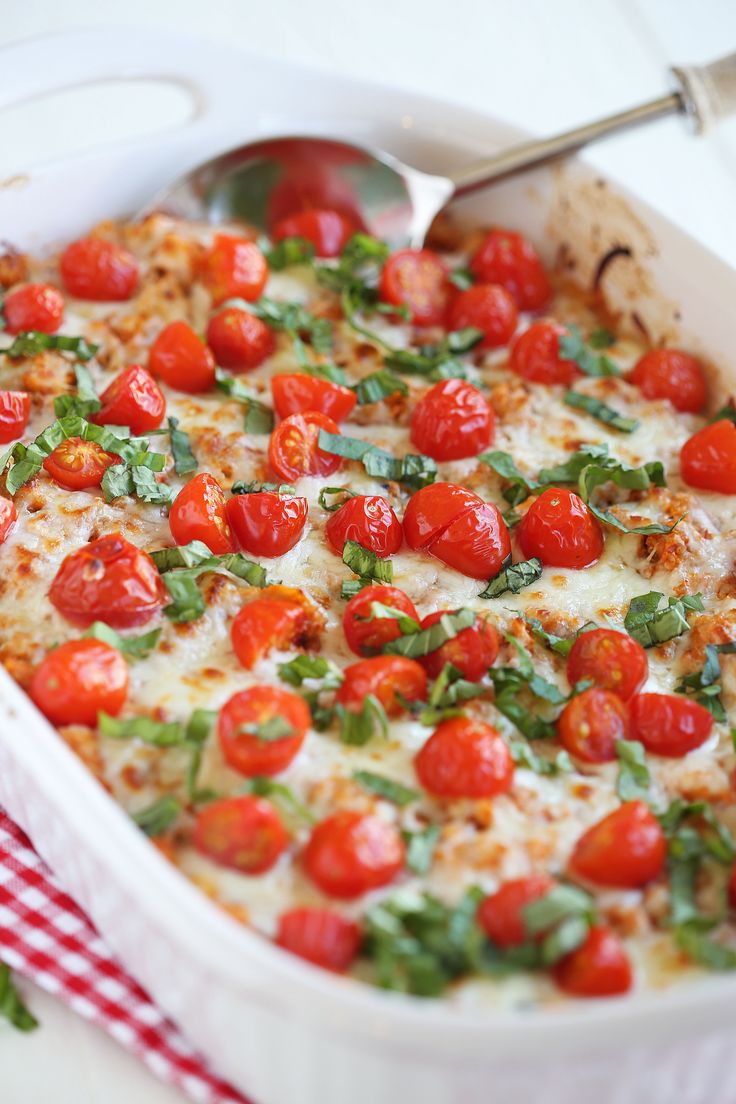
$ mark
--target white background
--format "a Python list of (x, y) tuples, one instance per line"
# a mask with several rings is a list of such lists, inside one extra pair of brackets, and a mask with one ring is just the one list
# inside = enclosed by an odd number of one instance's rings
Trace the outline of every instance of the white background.
[[(736, 0), (481, 0), (131, 0), (118, 7), (100, 0), (0, 0), (0, 44), (52, 30), (84, 25), (165, 25), (238, 44), (243, 48), (377, 81), (397, 84), (485, 110), (539, 134), (550, 133), (662, 93), (668, 62), (699, 62), (736, 49)], [(0, 1098), (8, 1104), (171, 1104), (182, 1098), (157, 1084), (139, 1065), (105, 1037), (42, 994), (23, 987), (43, 1028), (26, 1038), (0, 1024)], [(611, 172), (736, 266), (736, 119), (705, 140), (689, 138), (674, 119), (598, 148), (588, 156), (603, 170)], [(182, 119), (186, 107), (175, 93), (121, 85), (99, 88), (93, 97), (76, 91), (42, 103), (15, 108), (0, 115), (0, 178), (62, 154)]]

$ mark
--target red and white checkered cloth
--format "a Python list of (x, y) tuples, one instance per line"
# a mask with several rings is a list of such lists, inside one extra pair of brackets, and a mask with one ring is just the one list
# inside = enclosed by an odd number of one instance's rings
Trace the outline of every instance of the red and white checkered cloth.
[(180, 1089), (198, 1104), (249, 1104), (232, 1086), (220, 1080), (132, 978), (120, 966), (78, 905), (63, 892), (24, 834), (0, 809), (0, 960), (59, 999), (83, 1017), (95, 1023), (135, 1055), (161, 1080)]

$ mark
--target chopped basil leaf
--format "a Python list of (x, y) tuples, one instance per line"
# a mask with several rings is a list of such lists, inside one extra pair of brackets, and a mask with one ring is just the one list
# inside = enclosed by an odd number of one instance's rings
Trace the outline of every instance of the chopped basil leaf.
[(65, 335), (51, 335), (38, 331), (26, 331), (18, 334), (10, 346), (0, 351), (0, 354), (13, 358), (28, 357), (34, 356), (46, 350), (52, 350), (62, 352), (71, 352), (79, 361), (87, 361), (93, 358), (98, 350), (98, 346), (90, 343), (83, 337), (73, 337)]
[(674, 928), (687, 924), (700, 929), (712, 927), (722, 919), (723, 907), (717, 915), (709, 916), (700, 912), (696, 899), (696, 883), (702, 864), (707, 861), (715, 862), (731, 869), (736, 853), (736, 844), (727, 826), (719, 820), (710, 804), (704, 801), (689, 802), (677, 797), (659, 818), (663, 830), (668, 839), (668, 867), (670, 896), (670, 923)]
[(520, 642), (509, 634), (505, 634), (507, 640), (516, 649), (519, 660), (518, 666), (493, 667), (488, 671), (495, 688), (495, 707), (510, 720), (528, 740), (554, 737), (555, 723), (529, 711), (518, 698), (520, 694), (527, 689), (535, 697), (554, 705), (561, 705), (577, 692), (578, 686), (567, 696), (556, 686), (536, 674), (530, 655)]
[(624, 626), (627, 632), (645, 648), (652, 647), (676, 637), (689, 630), (686, 613), (690, 611), (703, 611), (704, 607), (701, 594), (687, 595), (679, 598), (669, 597), (667, 606), (659, 608), (664, 595), (659, 592), (650, 592), (632, 599), (624, 620)]
[(636, 430), (641, 423), (636, 419), (626, 416), (595, 397), (573, 390), (568, 390), (564, 396), (564, 402), (573, 408), (582, 410), (604, 424), (609, 425), (613, 428), (625, 433), (630, 433)]
[(562, 483), (576, 483), (584, 469), (590, 464), (597, 463), (602, 465), (610, 463), (614, 466), (618, 466), (618, 462), (608, 457), (608, 446), (604, 444), (586, 444), (573, 454), (563, 463), (550, 468), (541, 469), (538, 476), (539, 485), (548, 485)]
[[(318, 505), (330, 513), (338, 510), (351, 498), (356, 496), (355, 492), (344, 486), (338, 486), (336, 487), (325, 487), (320, 490), (318, 498)], [(329, 503), (327, 501), (328, 497), (339, 496), (339, 500)]]
[(589, 500), (595, 488), (610, 481), (621, 487), (629, 489), (644, 490), (653, 485), (660, 487), (665, 485), (664, 471), (662, 463), (658, 461), (649, 462), (637, 468), (630, 468), (609, 458), (604, 462), (590, 464), (583, 469), (578, 479), (578, 492), (596, 518), (626, 533), (637, 534), (670, 533), (682, 519), (681, 516), (676, 522), (669, 526), (656, 523), (640, 526), (627, 526), (609, 510), (600, 510)]
[(260, 434), (270, 433), (274, 425), (274, 419), (273, 410), (260, 401), (237, 377), (231, 376), (218, 367), (215, 371), (216, 387), (234, 401), (244, 404), (246, 408), (244, 417), (245, 421), (244, 427), (247, 433)]
[(76, 363), (74, 369), (77, 386), (77, 394), (66, 394), (58, 396), (54, 399), (54, 410), (57, 418), (63, 418), (71, 414), (85, 417), (89, 414), (99, 411), (102, 405), (97, 393), (90, 372), (83, 363)]
[(402, 836), (406, 846), (406, 865), (413, 872), (419, 875), (427, 874), (431, 866), (440, 832), (439, 826), (432, 824), (419, 831), (403, 831)]
[(197, 469), (198, 465), (196, 458), (192, 450), (188, 434), (179, 428), (179, 420), (174, 417), (167, 418), (175, 470), (178, 475), (187, 474)]
[(343, 600), (349, 600), (357, 594), (366, 586), (372, 585), (373, 580), (364, 577), (348, 580), (344, 580), (341, 585), (340, 596)]
[(289, 661), (278, 665), (278, 674), (281, 679), (291, 685), (298, 687), (302, 685), (305, 679), (324, 679), (330, 675), (330, 685), (325, 685), (320, 689), (335, 689), (342, 681), (343, 675), (332, 662), (321, 657), (301, 654)]
[(371, 311), (380, 307), (376, 285), (381, 268), (388, 254), (388, 246), (383, 242), (365, 233), (360, 232), (353, 235), (344, 247), (337, 265), (320, 264), (314, 267), (319, 282), (349, 301), (351, 312), (357, 310)]
[(134, 814), (133, 819), (146, 835), (153, 837), (161, 836), (171, 827), (182, 811), (181, 803), (174, 795), (169, 794), (160, 798), (147, 807)]
[(341, 386), (346, 386), (346, 374), (344, 369), (334, 364), (320, 363), (315, 364), (306, 364), (302, 365), (302, 371), (309, 375), (325, 379)]
[(620, 368), (605, 355), (595, 355), (585, 343), (578, 326), (571, 324), (566, 327), (568, 332), (559, 336), (559, 354), (561, 358), (574, 361), (585, 375), (594, 377), (617, 376), (622, 374)]
[(287, 333), (294, 343), (298, 355), (304, 352), (300, 336), (305, 333), (316, 353), (330, 353), (333, 345), (332, 323), (327, 318), (319, 318), (311, 313), (300, 303), (279, 301), (262, 296), (257, 302), (243, 305), (273, 329)]
[(107, 468), (100, 485), (107, 503), (125, 495), (135, 496), (146, 502), (153, 504), (170, 504), (175, 496), (174, 489), (156, 480), (152, 471), (148, 466), (140, 465), (127, 466), (124, 462)]
[(343, 563), (359, 576), (364, 586), (373, 581), (383, 584), (390, 584), (393, 579), (393, 566), (391, 560), (378, 557), (373, 551), (366, 549), (357, 542), (347, 539), (343, 549)]
[(509, 453), (497, 450), (479, 454), (478, 460), (487, 464), (504, 479), (509, 481), (511, 485), (503, 490), (504, 498), (513, 506), (517, 505), (541, 486), (535, 480), (525, 476), (520, 472), (515, 462)]
[(397, 805), (402, 807), (420, 799), (419, 792), (391, 779), (367, 770), (358, 770), (353, 772), (353, 780), (359, 783), (364, 788), (374, 793), (378, 796)]
[(340, 434), (333, 434), (320, 429), (318, 444), (323, 451), (350, 459), (361, 461), (367, 474), (378, 478), (401, 482), (415, 490), (435, 481), (437, 470), (435, 460), (420, 454), (409, 454), (401, 458), (394, 457), (389, 453), (366, 441)]
[(7, 964), (0, 963), (0, 1017), (8, 1020), (11, 1025), (21, 1032), (27, 1033), (32, 1031), (39, 1026), (38, 1021), (26, 1007), (13, 981), (10, 969)]
[(732, 397), (726, 405), (717, 411), (709, 420), (710, 424), (717, 421), (726, 419), (736, 423), (736, 405), (734, 405), (734, 401)]
[(605, 328), (601, 327), (593, 331), (589, 336), (588, 342), (591, 347), (595, 349), (602, 349), (607, 348), (616, 343), (616, 335), (611, 331)]
[(410, 618), (409, 632), (405, 633), (399, 620), (399, 627), (402, 633), (400, 637), (385, 644), (382, 650), (383, 654), (398, 655), (416, 659), (436, 651), (462, 631), (474, 625), (477, 616), (473, 610), (464, 608), (452, 613), (445, 613), (432, 625), (426, 629), (418, 629), (414, 620)]
[(350, 388), (356, 393), (358, 405), (366, 405), (382, 401), (389, 396), (397, 393), (403, 395), (408, 395), (408, 387), (406, 383), (392, 372), (385, 370), (379, 370), (363, 378)]
[(673, 937), (677, 945), (691, 960), (707, 969), (719, 971), (728, 971), (736, 969), (736, 949), (715, 941), (702, 931), (697, 923), (685, 922), (676, 926), (673, 932)]
[(172, 598), (172, 602), (163, 611), (169, 619), (176, 622), (184, 622), (197, 619), (205, 612), (204, 600), (196, 583), (198, 577), (205, 572), (220, 572), (232, 575), (256, 587), (264, 587), (266, 583), (266, 571), (262, 566), (246, 558), (240, 553), (231, 553), (215, 556), (201, 541), (194, 541), (186, 545), (163, 549), (150, 553)]
[(566, 657), (569, 653), (578, 636), (582, 633), (599, 627), (594, 623), (589, 622), (580, 627), (572, 638), (561, 637), (548, 632), (544, 629), (540, 620), (522, 613), (521, 616), (530, 628), (535, 639), (542, 643), (556, 653)]
[(258, 723), (251, 723), (243, 725), (240, 730), (243, 734), (254, 736), (258, 741), (266, 743), (276, 742), (294, 735), (294, 727), (281, 716), (272, 716), (265, 721)]
[(92, 637), (108, 644), (120, 651), (126, 658), (134, 660), (146, 658), (156, 648), (162, 629), (156, 629), (136, 637), (123, 637), (103, 621), (95, 621), (83, 636)]
[(487, 693), (487, 687), (479, 683), (463, 679), (460, 672), (450, 663), (446, 663), (430, 687), (427, 705), (418, 715), (419, 722), (426, 726), (433, 726), (448, 717), (460, 715), (462, 711), (459, 707), (462, 703)]
[(374, 600), (371, 604), (371, 608), (369, 616), (358, 619), (363, 621), (384, 620), (395, 620), (402, 635), (406, 635), (419, 633), (421, 629), (420, 624), (412, 617), (401, 611)]
[(534, 557), (530, 559), (514, 564), (502, 569), (497, 575), (490, 580), (486, 587), (477, 597), (487, 599), (497, 598), (507, 592), (517, 593), (525, 587), (535, 582), (541, 577), (543, 570), (541, 559)]
[(467, 290), (474, 285), (475, 280), (471, 271), (466, 268), (457, 268), (450, 272), (449, 277), (450, 282), (455, 286), (461, 290)]
[(710, 711), (717, 722), (725, 722), (727, 718), (720, 696), (722, 690), (721, 681), (721, 668), (719, 656), (723, 654), (736, 654), (736, 641), (719, 645), (708, 644), (705, 648), (705, 663), (700, 670), (681, 678), (676, 687), (677, 692), (691, 695), (697, 703)]
[(619, 798), (623, 801), (640, 800), (649, 801), (650, 795), (651, 777), (645, 756), (645, 748), (639, 741), (623, 739), (618, 739), (615, 743), (615, 749), (619, 764), (619, 768), (616, 787)]
[(391, 348), (379, 339), (378, 343), (387, 351), (385, 362), (387, 366), (403, 373), (421, 375), (432, 381), (453, 377), (464, 377), (468, 374), (462, 363), (455, 358), (459, 355), (468, 352), (482, 340), (484, 332), (474, 327), (467, 327), (460, 330), (449, 333), (443, 341), (437, 344), (420, 346), (419, 350)]
[[(543, 896), (527, 904), (522, 910), (522, 919), (527, 936), (539, 936), (573, 917), (585, 919), (590, 925), (594, 915), (594, 903), (589, 894), (576, 887), (562, 884), (554, 886)], [(548, 966), (555, 959), (547, 960)]]
[(282, 239), (271, 248), (264, 251), (270, 271), (280, 271), (289, 266), (304, 264), (311, 262), (315, 255), (315, 245), (303, 237), (295, 236)]
[(295, 495), (296, 491), (295, 486), (288, 484), (280, 484), (265, 482), (252, 481), (248, 482), (242, 481), (238, 481), (231, 486), (231, 494), (236, 495), (243, 495), (266, 492), (275, 493), (281, 495)]
[(255, 776), (248, 779), (241, 792), (268, 798), (288, 816), (293, 816), (309, 825), (313, 825), (316, 819), (309, 809), (301, 802), (287, 785), (266, 776)]
[(184, 739), (183, 728), (179, 722), (158, 722), (147, 716), (139, 716), (122, 720), (100, 711), (98, 718), (98, 727), (101, 734), (106, 737), (117, 740), (124, 740), (136, 738), (158, 747), (171, 747), (180, 745)]
[(378, 698), (374, 694), (369, 694), (364, 698), (361, 710), (357, 712), (349, 710), (340, 704), (335, 706), (335, 714), (338, 718), (340, 723), (340, 738), (343, 743), (355, 746), (363, 746), (371, 739), (377, 730), (385, 738), (388, 734), (388, 720), (384, 709)]
[(562, 750), (555, 755), (554, 759), (549, 759), (537, 754), (527, 742), (512, 738), (508, 743), (510, 753), (515, 765), (531, 770), (537, 774), (545, 776), (553, 776), (572, 771), (574, 767), (569, 755), (566, 751)]
[(687, 801), (681, 798), (675, 798), (665, 812), (660, 815), (659, 819), (665, 834), (675, 839), (684, 822), (691, 818), (697, 818), (708, 830), (707, 834), (700, 828), (700, 836), (702, 849), (718, 861), (728, 865), (736, 859), (736, 843), (726, 824), (719, 820), (712, 806), (707, 801)]

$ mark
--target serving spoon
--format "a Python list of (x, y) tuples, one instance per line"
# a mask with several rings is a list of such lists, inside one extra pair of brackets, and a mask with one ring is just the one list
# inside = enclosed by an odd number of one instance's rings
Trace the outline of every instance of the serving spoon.
[(527, 141), (445, 176), (423, 173), (385, 152), (371, 151), (351, 143), (319, 137), (295, 136), (256, 141), (234, 148), (193, 169), (159, 193), (141, 214), (158, 210), (189, 219), (216, 223), (242, 221), (267, 232), (279, 218), (307, 208), (331, 208), (351, 217), (357, 224), (394, 247), (404, 245), (420, 248), (435, 217), (452, 199), (466, 196), (497, 181), (563, 157), (599, 139), (677, 113), (689, 119), (696, 133), (702, 133), (736, 110), (736, 52), (704, 66), (675, 67), (669, 70), (675, 86), (671, 92), (629, 109), (545, 139)]

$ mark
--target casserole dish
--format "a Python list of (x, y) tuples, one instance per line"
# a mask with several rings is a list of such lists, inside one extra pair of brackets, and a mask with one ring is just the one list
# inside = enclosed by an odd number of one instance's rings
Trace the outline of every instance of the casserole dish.
[[(141, 981), (230, 1077), (261, 1104), (319, 1101), (394, 1101), (411, 1092), (434, 1104), (497, 1098), (535, 1099), (543, 1077), (547, 1099), (571, 1101), (587, 1097), (671, 1100), (693, 1076), (693, 1099), (732, 1100), (734, 1071), (728, 1068), (728, 1035), (697, 1043), (692, 1036), (721, 1028), (733, 988), (727, 981), (703, 980), (664, 999), (651, 994), (623, 1004), (569, 1005), (561, 1011), (482, 1015), (361, 991), (283, 958), (216, 912), (153, 852), (69, 754), (24, 698), (3, 678), (0, 747), (0, 797)], [(34, 74), (65, 83), (55, 59), (72, 51), (89, 60), (88, 78), (157, 73), (165, 56), (168, 75), (198, 90), (200, 107), (191, 125), (151, 150), (139, 144), (50, 167), (6, 189), (0, 208), (0, 232), (21, 247), (36, 248), (81, 231), (97, 217), (121, 215), (140, 204), (161, 182), (216, 150), (258, 133), (294, 130), (331, 132), (385, 147), (421, 165), (441, 167), (510, 137), (509, 132), (472, 113), (442, 107), (427, 100), (306, 74), (253, 60), (244, 75), (242, 56), (176, 39), (147, 36), (142, 51), (134, 33), (109, 40), (96, 34), (77, 35), (60, 50), (58, 40), (32, 43), (7, 51), (10, 86), (32, 95)], [(654, 339), (685, 340), (692, 346), (691, 333), (708, 333), (708, 345), (695, 349), (710, 359), (726, 359), (726, 304), (736, 285), (734, 275), (663, 221), (579, 168), (506, 186), (472, 205), (473, 213), (525, 228), (534, 239), (550, 243), (547, 259), (561, 262), (584, 287), (597, 280), (629, 324), (645, 328)], [(270, 106), (245, 121), (238, 105), (260, 99)], [(363, 104), (367, 101), (382, 123), (365, 121)], [(671, 1050), (664, 1063), (659, 1048)]]

